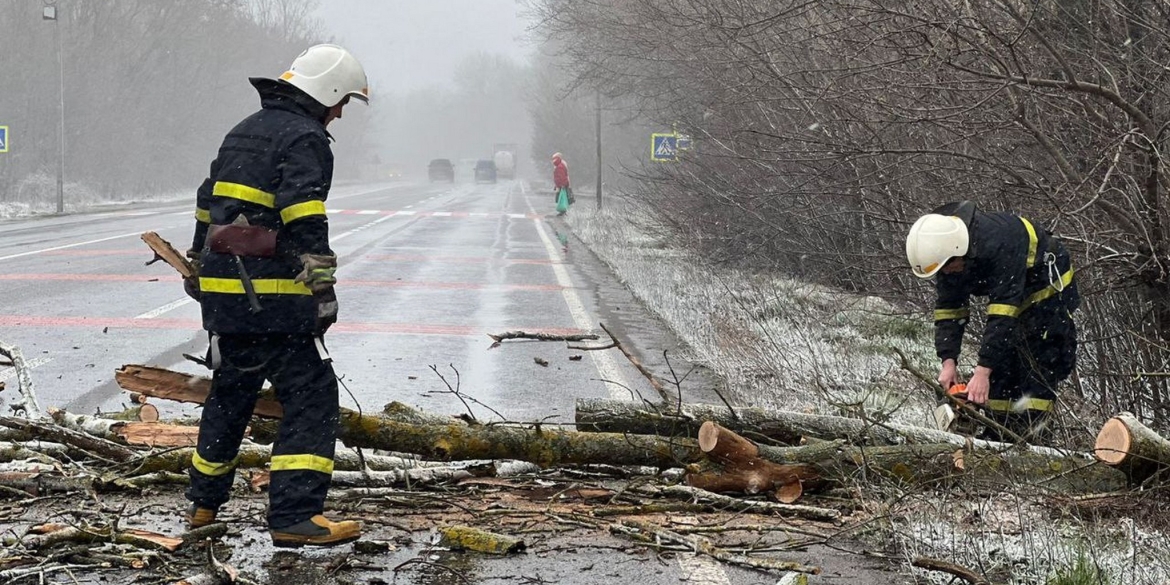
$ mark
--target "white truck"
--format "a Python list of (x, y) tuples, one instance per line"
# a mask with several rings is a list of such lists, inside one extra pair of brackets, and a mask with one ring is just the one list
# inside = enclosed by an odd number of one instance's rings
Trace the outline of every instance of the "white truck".
[(495, 144), (493, 150), (494, 150), (493, 161), (496, 165), (497, 175), (499, 179), (512, 179), (515, 177), (516, 159), (516, 152), (517, 146), (514, 144)]

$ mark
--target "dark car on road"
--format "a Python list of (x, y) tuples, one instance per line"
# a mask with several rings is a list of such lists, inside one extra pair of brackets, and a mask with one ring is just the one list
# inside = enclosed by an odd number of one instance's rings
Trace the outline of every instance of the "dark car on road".
[(475, 182), (480, 183), (480, 182), (497, 183), (497, 168), (494, 161), (485, 159), (483, 160), (478, 160), (475, 166), (474, 173)]
[(444, 181), (453, 183), (455, 179), (454, 167), (450, 159), (433, 159), (428, 166), (428, 174), (430, 182)]

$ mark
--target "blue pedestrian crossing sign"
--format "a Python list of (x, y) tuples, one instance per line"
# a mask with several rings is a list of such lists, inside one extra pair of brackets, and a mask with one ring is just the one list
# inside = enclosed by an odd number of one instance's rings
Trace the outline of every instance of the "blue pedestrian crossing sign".
[(673, 133), (653, 133), (652, 137), (651, 160), (655, 162), (677, 162), (678, 156), (677, 134)]
[(0, 126), (0, 153), (8, 152), (8, 126)]

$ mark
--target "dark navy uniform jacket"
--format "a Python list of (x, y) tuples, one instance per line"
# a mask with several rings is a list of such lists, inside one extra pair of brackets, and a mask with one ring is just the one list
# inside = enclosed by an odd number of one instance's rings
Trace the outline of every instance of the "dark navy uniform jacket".
[[(227, 134), (211, 167), (209, 176), (198, 190), (193, 250), (202, 251), (202, 265), (199, 282), (204, 329), (221, 334), (278, 334), (313, 333), (316, 320), (316, 301), (307, 287), (293, 280), (301, 269), (300, 254), (330, 254), (325, 204), (333, 175), (333, 157), (324, 123), (326, 108), (293, 86), (278, 80), (252, 78), (251, 82), (260, 94), (262, 108), (239, 123)], [(243, 261), (263, 310), (253, 311), (247, 298), (235, 257), (206, 249), (208, 226), (235, 223), (241, 215), (251, 225), (276, 230), (276, 255), (269, 257), (243, 257)]]
[(941, 359), (957, 359), (969, 313), (969, 296), (988, 296), (987, 322), (978, 356), (978, 364), (993, 370), (1012, 362), (1012, 353), (1018, 350), (1015, 340), (1018, 328), (1045, 322), (1045, 315), (1059, 315), (1058, 311), (1065, 311), (1064, 316), (1076, 309), (1080, 301), (1069, 256), (1062, 244), (1044, 229), (1017, 215), (998, 212), (983, 212), (976, 210), (968, 224), (970, 243), (968, 253), (964, 256), (965, 270), (956, 274), (937, 273), (937, 301), (934, 313), (937, 355)]

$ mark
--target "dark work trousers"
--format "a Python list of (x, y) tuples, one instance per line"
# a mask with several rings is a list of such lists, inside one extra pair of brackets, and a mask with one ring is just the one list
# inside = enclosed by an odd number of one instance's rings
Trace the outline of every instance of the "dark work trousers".
[[(1023, 438), (1041, 439), (1045, 437), (1045, 422), (1055, 404), (1057, 385), (1069, 377), (1076, 365), (1077, 332), (1071, 313), (1058, 298), (1025, 311), (1020, 317), (1015, 334), (1015, 352), (1006, 363), (991, 372), (988, 406), (990, 417)], [(987, 429), (983, 437), (994, 440), (1005, 440), (996, 429)]]
[(221, 363), (214, 373), (211, 392), (203, 410), (196, 453), (193, 457), (187, 498), (200, 507), (217, 509), (227, 501), (235, 473), (235, 459), (260, 390), (265, 380), (272, 382), (283, 411), (277, 439), (272, 450), (269, 515), (269, 528), (279, 529), (301, 522), (321, 513), (330, 484), (339, 416), (338, 385), (332, 366), (320, 358), (311, 335), (300, 335), (219, 336)]

